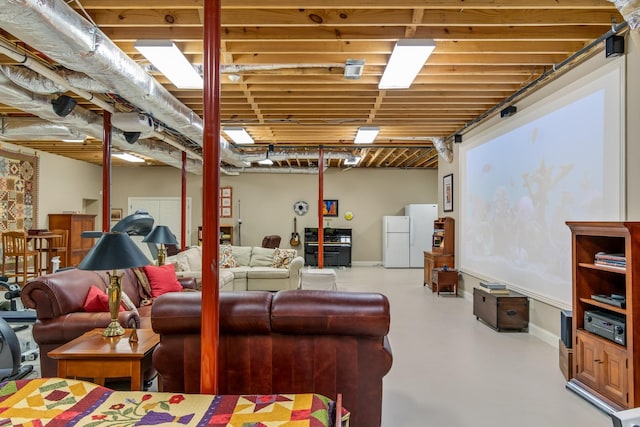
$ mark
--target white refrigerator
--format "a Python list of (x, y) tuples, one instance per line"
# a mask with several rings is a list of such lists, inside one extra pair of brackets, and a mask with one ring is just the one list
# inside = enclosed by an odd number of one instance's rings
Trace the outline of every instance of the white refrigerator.
[(410, 204), (405, 206), (405, 214), (409, 219), (409, 267), (414, 268), (424, 268), (424, 251), (431, 251), (432, 247), (432, 238), (434, 230), (433, 225), (435, 220), (438, 219), (438, 204)]
[(409, 268), (409, 259), (410, 225), (408, 216), (383, 216), (383, 267), (388, 268)]

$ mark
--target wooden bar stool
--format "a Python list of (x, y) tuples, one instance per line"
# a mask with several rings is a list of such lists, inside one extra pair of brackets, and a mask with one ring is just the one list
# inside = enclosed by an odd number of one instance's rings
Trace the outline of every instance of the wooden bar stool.
[[(11, 278), (15, 278), (21, 287), (25, 285), (28, 279), (40, 276), (40, 255), (38, 250), (28, 248), (28, 236), (26, 231), (7, 231), (2, 234), (2, 275)], [(31, 264), (28, 259), (32, 259)]]
[[(50, 264), (52, 258), (56, 256), (60, 256), (60, 267), (67, 267), (67, 251), (69, 230), (61, 229), (54, 229), (49, 231), (55, 235), (48, 243), (47, 254), (47, 260)], [(50, 267), (48, 264), (45, 270), (50, 271)]]

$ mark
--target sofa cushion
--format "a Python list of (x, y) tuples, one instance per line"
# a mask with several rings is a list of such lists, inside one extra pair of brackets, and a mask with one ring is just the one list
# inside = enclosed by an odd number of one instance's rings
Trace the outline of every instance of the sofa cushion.
[(151, 265), (145, 266), (143, 268), (149, 280), (151, 287), (152, 295), (154, 298), (168, 292), (174, 292), (181, 291), (182, 287), (177, 278), (173, 264), (167, 264), (162, 266), (155, 266)]
[(220, 247), (219, 264), (220, 268), (232, 268), (237, 266), (237, 262), (235, 257), (233, 253), (232, 245), (224, 245)]
[(288, 268), (290, 263), (297, 254), (297, 251), (294, 249), (285, 249), (275, 248), (274, 253), (273, 261), (271, 266), (274, 268)]
[[(109, 312), (109, 302), (107, 294), (101, 289), (95, 286), (91, 286), (89, 290), (83, 306), (85, 312)], [(119, 311), (124, 311), (124, 309), (121, 305)]]
[(267, 267), (254, 267), (247, 271), (247, 279), (285, 279), (289, 277), (289, 273), (288, 269), (277, 268)]
[(273, 260), (275, 249), (257, 247), (253, 247), (251, 253), (251, 257), (249, 265), (251, 267), (271, 267)]
[(232, 246), (232, 251), (234, 256), (236, 260), (237, 266), (249, 266), (252, 252), (252, 247), (248, 246)]
[(246, 278), (247, 276), (247, 272), (251, 270), (251, 268), (247, 266), (239, 266), (230, 269), (234, 276), (234, 278)]

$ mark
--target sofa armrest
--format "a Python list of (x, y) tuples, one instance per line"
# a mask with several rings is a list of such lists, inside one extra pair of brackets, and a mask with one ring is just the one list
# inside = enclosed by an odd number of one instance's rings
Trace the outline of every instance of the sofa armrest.
[(299, 287), (300, 279), (300, 272), (304, 265), (305, 261), (302, 256), (297, 256), (289, 263), (289, 276), (290, 284), (289, 289), (296, 289)]
[[(37, 322), (37, 327), (33, 327), (33, 333), (34, 339), (38, 345), (47, 344), (61, 344), (72, 340), (83, 334), (96, 328), (104, 328), (110, 323), (110, 312), (76, 312), (60, 316), (50, 320)], [(140, 326), (140, 318), (138, 313), (131, 311), (121, 311), (118, 316), (118, 322), (124, 327), (130, 328), (135, 324), (138, 329)]]
[(179, 282), (184, 289), (193, 289), (193, 290), (197, 289), (197, 278), (194, 276), (179, 276), (177, 273), (177, 277)]

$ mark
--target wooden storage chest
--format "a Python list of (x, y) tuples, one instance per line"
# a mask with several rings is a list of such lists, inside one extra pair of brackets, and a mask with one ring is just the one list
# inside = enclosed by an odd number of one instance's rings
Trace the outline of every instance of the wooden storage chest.
[(477, 319), (481, 319), (493, 328), (499, 331), (504, 330), (527, 330), (529, 318), (529, 302), (527, 297), (513, 291), (508, 294), (491, 294), (478, 288), (474, 288), (473, 299), (473, 313)]

